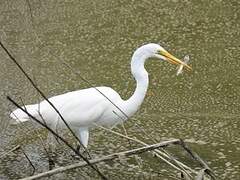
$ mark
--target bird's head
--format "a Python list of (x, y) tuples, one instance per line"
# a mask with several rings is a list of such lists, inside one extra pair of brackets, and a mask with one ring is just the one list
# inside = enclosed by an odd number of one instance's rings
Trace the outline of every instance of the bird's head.
[(149, 44), (144, 45), (138, 49), (140, 54), (144, 55), (148, 58), (156, 58), (162, 60), (167, 61), (173, 64), (179, 65), (183, 65), (187, 70), (192, 70), (192, 68), (184, 62), (180, 60), (166, 51), (163, 47), (158, 44), (153, 43), (149, 43)]

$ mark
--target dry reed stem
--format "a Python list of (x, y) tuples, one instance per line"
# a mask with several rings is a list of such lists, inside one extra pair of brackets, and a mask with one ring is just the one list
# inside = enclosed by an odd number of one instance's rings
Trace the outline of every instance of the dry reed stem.
[[(184, 164), (174, 159), (175, 163), (178, 163), (176, 164), (180, 167), (178, 167), (166, 159), (167, 158), (172, 160), (173, 158), (170, 157), (164, 153), (159, 150), (155, 149), (154, 152), (152, 152), (155, 156), (159, 158), (171, 166), (175, 169), (181, 172), (186, 176), (188, 176), (192, 177), (185, 169), (185, 168), (196, 174), (198, 173), (192, 169)], [(138, 140), (139, 139), (129, 137), (122, 134), (114, 131), (110, 129), (106, 128), (95, 123), (94, 125), (98, 127), (114, 134), (119, 136), (133, 141), (143, 145), (146, 146), (148, 146), (148, 144), (147, 144), (142, 141)], [(180, 140), (178, 140), (178, 143), (180, 143)]]
[[(179, 140), (174, 139), (174, 140), (165, 141), (163, 142), (151, 145), (147, 145), (147, 146), (130, 150), (112, 154), (98, 158), (90, 160), (90, 163), (93, 164), (100, 163), (100, 162), (112, 160), (117, 158), (130, 156), (132, 155), (144, 153), (144, 152), (153, 150), (160, 147), (164, 147), (169, 145), (170, 144), (177, 143)], [(81, 162), (73, 164), (72, 164), (68, 166), (62, 167), (57, 168), (46, 172), (41, 173), (36, 175), (21, 179), (19, 180), (32, 180), (40, 178), (49, 176), (54, 174), (61, 173), (65, 171), (74, 169), (86, 166), (89, 165), (85, 162)]]
[(7, 152), (2, 154), (1, 156), (0, 154), (0, 158), (2, 158), (7, 155), (8, 155), (13, 152), (19, 149), (20, 147), (20, 145), (18, 145), (12, 148), (12, 149)]

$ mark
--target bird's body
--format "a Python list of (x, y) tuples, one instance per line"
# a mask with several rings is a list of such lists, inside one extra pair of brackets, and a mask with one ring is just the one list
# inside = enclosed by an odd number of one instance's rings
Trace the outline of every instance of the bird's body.
[[(98, 87), (79, 90), (52, 97), (48, 99), (58, 110), (69, 125), (78, 135), (83, 145), (87, 148), (89, 133), (89, 128), (93, 127), (95, 123), (100, 125), (111, 126), (115, 125), (127, 119), (127, 117), (131, 117), (139, 108), (143, 101), (148, 87), (148, 74), (144, 67), (144, 64), (147, 59), (153, 57), (164, 60), (168, 60), (173, 63), (182, 64), (188, 68), (190, 68), (189, 66), (172, 56), (160, 46), (156, 44), (148, 44), (139, 48), (134, 52), (131, 63), (131, 71), (137, 83), (135, 91), (129, 99), (123, 100), (118, 93), (109, 87)], [(27, 105), (24, 107), (28, 112), (39, 120), (44, 121), (53, 129), (64, 126), (64, 124), (56, 112), (47, 101), (43, 100), (41, 103), (33, 105)], [(17, 121), (23, 122), (29, 120), (29, 116), (19, 109), (17, 109), (11, 113), (10, 116)]]
[[(123, 113), (122, 116), (119, 110), (111, 103), (112, 101), (115, 105), (128, 114), (126, 107), (127, 102), (121, 99), (120, 95), (112, 89), (108, 87), (94, 87), (96, 88), (91, 88), (74, 91), (59, 95), (49, 98), (49, 100), (59, 111), (63, 117), (71, 125), (75, 127), (85, 127), (92, 123), (96, 123), (104, 125), (111, 126), (115, 124), (119, 116), (112, 116), (113, 111), (115, 112), (124, 118)], [(48, 102), (44, 100), (39, 104), (31, 105), (26, 106), (28, 110), (30, 108), (32, 109), (31, 113), (32, 115), (34, 111), (34, 116), (39, 120), (44, 119), (48, 125), (51, 125), (55, 120), (59, 126), (63, 126), (64, 124), (60, 119), (57, 113), (51, 106)], [(102, 95), (101, 93), (105, 94), (111, 101), (111, 102)], [(23, 116), (26, 113), (22, 112)], [(97, 92), (99, 91), (102, 93)]]

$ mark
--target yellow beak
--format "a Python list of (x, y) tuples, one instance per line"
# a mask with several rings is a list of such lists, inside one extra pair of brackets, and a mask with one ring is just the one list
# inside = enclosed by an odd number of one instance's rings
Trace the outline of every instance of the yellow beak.
[(190, 71), (192, 70), (192, 68), (184, 62), (183, 62), (166, 51), (160, 51), (160, 55), (164, 56), (168, 62), (172, 63), (173, 64), (179, 65), (183, 65), (184, 68), (185, 66), (188, 71)]

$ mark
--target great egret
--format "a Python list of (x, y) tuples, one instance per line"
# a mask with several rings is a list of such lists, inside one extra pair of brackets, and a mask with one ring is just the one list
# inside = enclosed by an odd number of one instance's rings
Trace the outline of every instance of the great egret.
[[(131, 71), (137, 83), (136, 88), (132, 96), (127, 100), (123, 100), (118, 93), (109, 87), (100, 87), (84, 89), (66, 93), (49, 98), (53, 105), (57, 108), (68, 124), (78, 136), (82, 144), (87, 148), (89, 136), (89, 128), (94, 126), (94, 124), (112, 126), (127, 119), (127, 117), (131, 117), (139, 108), (143, 101), (147, 90), (149, 81), (148, 78), (148, 74), (144, 67), (145, 61), (150, 58), (155, 58), (186, 67), (189, 71), (192, 68), (184, 62), (181, 61), (169, 53), (162, 47), (157, 44), (151, 43), (139, 47), (133, 54), (131, 62)], [(41, 104), (27, 105), (24, 107), (30, 114), (40, 120), (44, 119), (47, 124), (50, 128), (54, 129), (58, 126), (65, 126), (53, 108), (45, 100), (39, 103)], [(18, 122), (22, 122), (27, 121), (31, 118), (20, 109), (16, 109), (9, 115)], [(106, 96), (105, 98), (102, 94)]]

